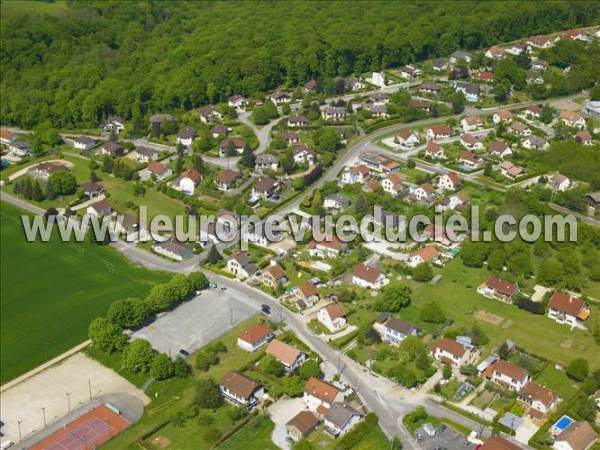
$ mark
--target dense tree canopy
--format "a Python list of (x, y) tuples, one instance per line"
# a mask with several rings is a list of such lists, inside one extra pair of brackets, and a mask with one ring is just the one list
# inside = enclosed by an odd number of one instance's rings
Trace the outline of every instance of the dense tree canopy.
[(528, 36), (596, 23), (600, 14), (600, 3), (591, 2), (520, 2), (517, 9), (512, 2), (231, 2), (111, 2), (84, 0), (69, 2), (69, 8), (54, 15), (16, 10), (1, 14), (1, 113), (4, 121), (28, 127), (49, 121), (61, 127), (84, 125), (96, 126), (108, 116), (117, 114), (138, 124), (154, 112), (192, 109), (208, 103), (220, 102), (235, 93), (254, 95), (283, 86), (294, 87), (315, 77), (324, 85), (335, 85), (333, 79), (449, 54), (459, 48), (471, 50)]

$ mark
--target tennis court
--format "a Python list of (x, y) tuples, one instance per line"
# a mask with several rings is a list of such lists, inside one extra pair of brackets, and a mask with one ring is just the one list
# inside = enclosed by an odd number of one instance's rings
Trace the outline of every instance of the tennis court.
[(102, 405), (67, 425), (62, 429), (32, 447), (32, 450), (92, 450), (122, 431), (129, 426), (129, 422), (121, 416), (107, 407), (106, 405)]

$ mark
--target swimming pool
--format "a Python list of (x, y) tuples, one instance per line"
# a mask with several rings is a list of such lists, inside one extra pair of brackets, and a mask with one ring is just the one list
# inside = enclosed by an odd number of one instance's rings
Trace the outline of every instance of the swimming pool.
[(574, 422), (574, 420), (568, 416), (564, 415), (555, 423), (555, 424), (553, 428), (558, 431), (558, 433), (562, 432), (563, 431)]
[(464, 164), (461, 164), (457, 166), (459, 169), (466, 172), (469, 172), (473, 169), (469, 166)]

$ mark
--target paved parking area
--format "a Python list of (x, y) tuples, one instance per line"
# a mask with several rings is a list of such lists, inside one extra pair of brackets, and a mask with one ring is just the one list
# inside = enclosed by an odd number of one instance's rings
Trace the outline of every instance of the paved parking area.
[(279, 447), (285, 450), (289, 450), (291, 447), (286, 439), (288, 435), (287, 434), (286, 424), (301, 411), (305, 409), (302, 398), (284, 398), (272, 404), (269, 408), (270, 417), (275, 424), (275, 428), (272, 435), (272, 441)]
[(474, 449), (475, 445), (471, 444), (467, 447), (462, 446), (465, 437), (452, 428), (448, 427), (443, 433), (437, 432), (435, 436), (429, 437), (422, 428), (417, 429), (416, 431), (421, 433), (424, 437), (419, 443), (420, 448), (424, 450), (433, 450), (437, 448), (448, 450), (455, 450)]
[(245, 302), (242, 293), (230, 288), (223, 292), (216, 289), (204, 290), (200, 295), (158, 318), (151, 324), (133, 333), (132, 339), (141, 338), (148, 340), (155, 350), (174, 356), (182, 349), (192, 353), (225, 334), (255, 313), (258, 312), (256, 308)]

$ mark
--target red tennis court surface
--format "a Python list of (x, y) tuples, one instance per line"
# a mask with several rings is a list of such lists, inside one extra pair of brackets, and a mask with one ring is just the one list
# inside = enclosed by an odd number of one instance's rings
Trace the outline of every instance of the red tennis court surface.
[(122, 431), (130, 425), (128, 421), (105, 406), (106, 405), (102, 405), (97, 408), (75, 420), (62, 429), (32, 447), (32, 450), (89, 450), (94, 449), (114, 436)]

